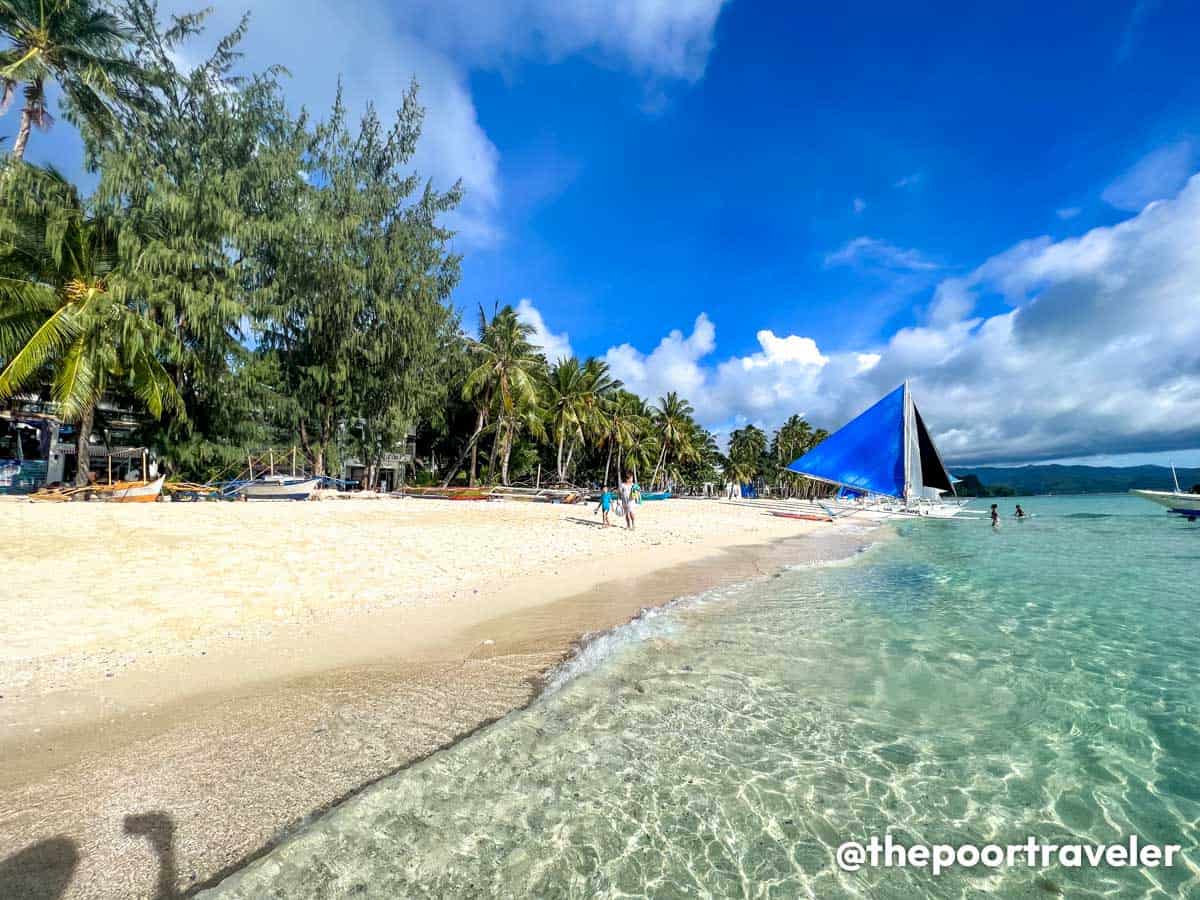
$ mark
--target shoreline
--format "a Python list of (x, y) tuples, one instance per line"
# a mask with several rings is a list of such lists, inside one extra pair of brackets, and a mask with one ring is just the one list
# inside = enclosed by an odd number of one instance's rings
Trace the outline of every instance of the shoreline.
[[(230, 642), (210, 643), (200, 656), (146, 657), (99, 679), (87, 664), (49, 690), (6, 697), (0, 704), (0, 751), (8, 761), (0, 781), (0, 858), (55, 835), (77, 841), (78, 867), (64, 896), (151, 896), (156, 879), (168, 870), (174, 891), (191, 892), (209, 886), (258, 857), (312, 818), (376, 782), (535, 701), (544, 678), (586, 643), (588, 633), (605, 633), (635, 618), (642, 610), (721, 585), (761, 577), (807, 554), (828, 558), (835, 543), (851, 548), (863, 541), (838, 529), (752, 520), (739, 509), (735, 518), (745, 533), (703, 523), (695, 535), (661, 533), (612, 552), (582, 554), (560, 562), (557, 569), (494, 579), (469, 589), (486, 598), (451, 616), (453, 602), (424, 602), (318, 616)], [(545, 518), (555, 528), (576, 509), (505, 510), (533, 530)], [(156, 833), (138, 835), (139, 817), (159, 816)], [(716, 518), (727, 519), (731, 509), (704, 508)], [(418, 517), (434, 517), (444, 512), (421, 506)], [(674, 515), (694, 513), (682, 500)]]

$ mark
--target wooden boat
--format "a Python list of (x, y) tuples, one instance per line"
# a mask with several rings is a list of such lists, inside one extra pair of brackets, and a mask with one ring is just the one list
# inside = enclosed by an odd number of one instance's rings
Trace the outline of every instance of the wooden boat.
[(791, 519), (825, 522), (834, 522), (833, 518), (827, 515), (821, 515), (806, 513), (776, 511), (769, 511), (772, 516)]
[(585, 498), (587, 492), (580, 490), (541, 488), (505, 487), (494, 487), (491, 496), (508, 501), (550, 503), (573, 504), (579, 502)]
[(96, 498), (119, 503), (139, 503), (156, 502), (161, 494), (165, 476), (160, 476), (152, 481), (120, 481), (109, 485), (105, 485), (92, 488), (93, 493)]
[(247, 500), (292, 500), (299, 501), (308, 500), (320, 484), (320, 478), (306, 478), (286, 476), (267, 476), (244, 484), (237, 488), (235, 492)]
[(493, 498), (490, 489), (485, 488), (431, 487), (406, 487), (402, 490), (397, 492), (397, 495), (426, 499), (435, 499), (457, 501), (486, 501)]

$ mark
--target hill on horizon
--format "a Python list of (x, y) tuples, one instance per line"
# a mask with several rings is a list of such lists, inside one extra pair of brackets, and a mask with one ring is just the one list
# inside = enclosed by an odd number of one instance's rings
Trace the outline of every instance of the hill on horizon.
[[(1105, 467), (1080, 465), (1032, 464), (1018, 467), (951, 467), (954, 477), (964, 479), (961, 494), (994, 495), (1014, 494), (1023, 495), (1058, 493), (1093, 493), (1126, 492), (1132, 489), (1174, 490), (1174, 483), (1170, 467), (1151, 465), (1124, 467)], [(1185, 491), (1200, 482), (1200, 468), (1176, 468), (1180, 488)], [(977, 492), (975, 478), (986, 493)]]

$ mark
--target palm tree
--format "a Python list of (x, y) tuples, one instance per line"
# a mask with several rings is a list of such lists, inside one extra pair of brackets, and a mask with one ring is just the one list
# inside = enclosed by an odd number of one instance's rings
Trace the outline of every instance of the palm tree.
[(566, 467), (564, 463), (564, 449), (569, 436), (573, 443), (575, 439), (582, 440), (589, 410), (586, 398), (589, 389), (588, 378), (577, 357), (563, 358), (551, 369), (546, 385), (546, 405), (552, 430), (557, 446), (557, 478), (560, 483), (566, 481)]
[(729, 453), (731, 458), (745, 463), (753, 467), (757, 468), (761, 456), (766, 452), (766, 434), (759, 428), (752, 424), (734, 431), (730, 434)]
[(660, 443), (660, 454), (651, 479), (652, 486), (657, 482), (658, 474), (671, 453), (678, 457), (686, 453), (686, 447), (692, 435), (692, 418), (695, 409), (685, 400), (679, 398), (676, 392), (670, 392), (664, 397), (660, 398), (658, 408), (654, 415), (654, 419)]
[[(480, 339), (471, 343), (471, 350), (479, 362), (468, 375), (463, 386), (463, 396), (469, 398), (487, 395), (496, 413), (496, 425), (488, 476), (494, 475), (496, 459), (502, 450), (511, 452), (512, 439), (526, 411), (537, 406), (539, 382), (544, 372), (545, 363), (540, 351), (530, 343), (533, 327), (521, 322), (510, 305), (505, 305), (481, 331)], [(472, 444), (483, 430), (480, 425), (472, 439)], [(451, 477), (457, 470), (457, 465), (451, 472)]]
[(739, 485), (747, 484), (753, 481), (756, 471), (753, 465), (747, 461), (743, 460), (737, 460), (730, 458), (725, 469), (725, 474), (727, 479)]
[(87, 483), (89, 444), (97, 403), (112, 388), (130, 389), (157, 419), (169, 410), (182, 411), (181, 397), (158, 356), (167, 344), (167, 334), (154, 322), (145, 304), (129, 298), (121, 288), (116, 262), (117, 232), (111, 222), (88, 216), (73, 188), (57, 172), (22, 166), (6, 185), (8, 196), (24, 199), (5, 202), (3, 253), (0, 257), (0, 297), (5, 301), (0, 320), (0, 356), (8, 361), (0, 376), (0, 400), (48, 380), (62, 420), (78, 423), (76, 484)]
[(23, 157), (32, 126), (46, 129), (54, 122), (46, 106), (47, 82), (56, 81), (62, 89), (68, 108), (68, 114), (101, 138), (113, 132), (117, 122), (111, 103), (126, 103), (133, 94), (128, 88), (134, 80), (148, 77), (133, 61), (121, 54), (130, 35), (119, 19), (94, 0), (0, 0), (0, 31), (11, 40), (11, 46), (0, 53), (0, 78), (3, 108), (7, 108), (19, 85), (24, 85), (24, 105), (12, 154), (17, 160)]
[(812, 442), (814, 433), (810, 424), (801, 416), (793, 414), (778, 429), (772, 441), (771, 455), (778, 473), (778, 485), (781, 490), (786, 484), (789, 494), (800, 477), (788, 471), (785, 466), (801, 456), (814, 446)]
[(632, 442), (624, 455), (623, 463), (625, 469), (632, 472), (635, 480), (639, 480), (639, 472), (644, 473), (650, 469), (660, 459), (660, 441), (651, 426), (636, 431)]
[(599, 435), (600, 446), (608, 446), (603, 485), (607, 486), (614, 450), (618, 454), (617, 464), (620, 471), (622, 452), (632, 446), (641, 432), (648, 430), (649, 422), (640, 412), (641, 399), (628, 392), (618, 389), (613, 396), (602, 401), (599, 411), (600, 430)]

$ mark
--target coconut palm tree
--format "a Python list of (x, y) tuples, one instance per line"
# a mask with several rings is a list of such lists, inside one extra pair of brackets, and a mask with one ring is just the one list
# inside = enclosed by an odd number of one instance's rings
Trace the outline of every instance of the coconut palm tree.
[(23, 85), (24, 104), (11, 156), (22, 159), (32, 127), (47, 128), (54, 122), (47, 108), (47, 85), (56, 81), (62, 89), (70, 117), (100, 138), (109, 135), (117, 125), (112, 103), (125, 104), (132, 95), (130, 84), (147, 76), (123, 51), (131, 36), (119, 19), (94, 0), (0, 0), (0, 30), (12, 44), (0, 53), (0, 82), (3, 107), (7, 107), (19, 86)]
[(73, 187), (57, 172), (16, 164), (19, 168), (6, 184), (0, 260), (0, 297), (5, 303), (0, 319), (0, 357), (8, 360), (0, 376), (0, 400), (49, 380), (50, 394), (65, 421), (78, 423), (76, 484), (87, 483), (89, 443), (97, 404), (110, 389), (131, 390), (157, 419), (170, 410), (182, 412), (182, 403), (174, 383), (160, 359), (169, 337), (149, 314), (146, 304), (126, 295), (116, 266), (118, 233), (112, 222), (88, 216)]
[[(488, 476), (494, 474), (497, 459), (504, 451), (511, 452), (512, 440), (527, 410), (538, 407), (539, 383), (544, 376), (545, 362), (539, 350), (530, 341), (533, 331), (532, 326), (521, 322), (509, 304), (494, 315), (491, 323), (481, 330), (480, 339), (471, 343), (471, 350), (478, 362), (464, 382), (463, 397), (488, 396), (496, 418), (496, 424)], [(480, 425), (472, 439), (476, 440), (483, 429)]]
[(673, 454), (678, 457), (684, 454), (692, 436), (694, 408), (685, 400), (679, 397), (676, 392), (670, 392), (664, 397), (660, 398), (658, 407), (654, 414), (654, 420), (660, 444), (660, 453), (651, 478), (651, 486), (657, 483), (658, 475), (667, 459)]
[(572, 357), (559, 360), (550, 371), (546, 384), (546, 406), (557, 447), (557, 480), (565, 483), (567, 467), (564, 463), (564, 449), (568, 441), (583, 440), (589, 412), (587, 394), (590, 389), (587, 374), (577, 358)]
[(649, 420), (642, 415), (640, 398), (628, 392), (617, 389), (612, 396), (602, 401), (599, 412), (600, 426), (599, 436), (600, 446), (608, 445), (603, 484), (607, 486), (614, 452), (617, 451), (617, 468), (619, 473), (621, 466), (621, 453), (632, 446), (640, 434), (649, 429)]
[[(472, 380), (469, 375), (461, 390), (463, 400), (474, 403), (476, 414), (476, 424), (473, 432), (468, 440), (463, 446), (453, 464), (447, 469), (445, 478), (441, 484), (445, 488), (461, 468), (468, 454), (472, 456), (469, 480), (469, 485), (475, 487), (477, 471), (478, 442), (484, 431), (491, 406), (491, 394), (492, 382), (484, 374)], [(481, 341), (467, 341), (467, 351), (473, 358), (477, 365), (482, 361), (482, 341), (488, 333), (489, 322), (481, 304), (478, 311), (478, 331)], [(471, 374), (476, 373), (473, 367)]]

